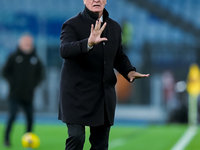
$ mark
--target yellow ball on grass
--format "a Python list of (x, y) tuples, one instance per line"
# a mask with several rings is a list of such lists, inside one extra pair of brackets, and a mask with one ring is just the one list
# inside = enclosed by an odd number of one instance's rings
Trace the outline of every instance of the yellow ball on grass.
[(40, 145), (40, 141), (39, 137), (35, 134), (31, 132), (27, 132), (29, 133), (25, 133), (22, 137), (22, 146), (25, 148), (30, 148), (35, 149), (39, 147)]

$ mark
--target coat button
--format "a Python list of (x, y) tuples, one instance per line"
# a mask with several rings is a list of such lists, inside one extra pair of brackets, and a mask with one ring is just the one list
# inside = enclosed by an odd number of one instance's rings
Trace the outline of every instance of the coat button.
[(104, 61), (104, 65), (106, 65), (106, 61)]
[(102, 81), (105, 83), (105, 80)]
[(103, 42), (103, 45), (105, 45), (105, 42)]
[(78, 48), (80, 45), (79, 43), (76, 44)]

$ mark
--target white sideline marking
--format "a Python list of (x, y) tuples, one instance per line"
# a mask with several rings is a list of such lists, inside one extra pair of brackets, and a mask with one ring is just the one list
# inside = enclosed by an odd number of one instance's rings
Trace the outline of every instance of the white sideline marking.
[(197, 127), (193, 126), (191, 126), (191, 128), (190, 126), (179, 140), (174, 146), (171, 150), (183, 150), (189, 143), (196, 134), (197, 132)]
[(125, 144), (126, 140), (124, 139), (118, 139), (111, 141), (109, 144), (109, 149), (112, 149)]

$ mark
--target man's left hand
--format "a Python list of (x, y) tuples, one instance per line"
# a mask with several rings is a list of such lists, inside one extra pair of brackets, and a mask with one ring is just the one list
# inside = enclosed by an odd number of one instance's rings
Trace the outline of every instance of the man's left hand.
[(149, 74), (142, 74), (135, 71), (131, 71), (128, 73), (128, 77), (130, 80), (130, 82), (132, 82), (136, 79), (141, 78), (149, 77)]

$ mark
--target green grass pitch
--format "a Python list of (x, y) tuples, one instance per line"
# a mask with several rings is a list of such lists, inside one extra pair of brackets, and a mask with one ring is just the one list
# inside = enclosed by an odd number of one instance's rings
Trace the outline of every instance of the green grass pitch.
[[(170, 150), (187, 129), (187, 125), (179, 125), (174, 124), (170, 125), (161, 125), (139, 126), (122, 126), (116, 125), (111, 128), (109, 144), (109, 150)], [(36, 150), (64, 150), (65, 140), (67, 137), (67, 127), (63, 124), (59, 125), (55, 124), (50, 125), (44, 124), (35, 124), (34, 129), (34, 133), (38, 135), (41, 141), (41, 146)], [(4, 126), (1, 122), (0, 127), (0, 139), (1, 143), (0, 146), (0, 150), (26, 150), (21, 145), (21, 138), (25, 130), (25, 125), (18, 123), (14, 125), (11, 136), (12, 143), (12, 147), (8, 149), (3, 146), (3, 140)], [(200, 135), (199, 131), (190, 143), (185, 150), (200, 150), (200, 141), (199, 143)], [(84, 146), (84, 150), (89, 150), (90, 146), (88, 138), (89, 138), (89, 128), (86, 128), (86, 141)]]

